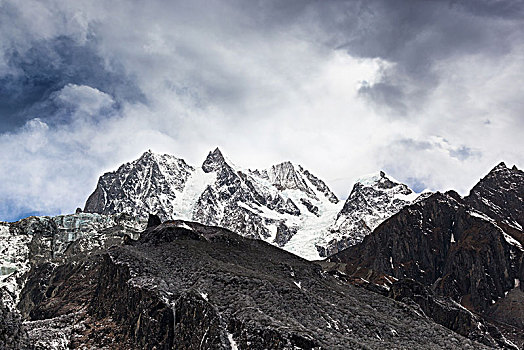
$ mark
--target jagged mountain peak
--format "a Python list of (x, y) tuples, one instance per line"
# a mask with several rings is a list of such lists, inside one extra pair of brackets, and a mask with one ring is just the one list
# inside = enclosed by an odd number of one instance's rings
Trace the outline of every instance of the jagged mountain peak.
[(122, 165), (115, 171), (106, 173), (100, 177), (96, 189), (87, 200), (84, 211), (104, 214), (125, 213), (146, 217), (150, 213), (159, 214), (163, 219), (171, 218), (176, 212), (173, 206), (173, 202), (183, 190), (188, 179), (195, 170), (192, 166), (188, 165), (184, 160), (168, 154), (158, 154), (148, 150), (137, 159)]
[(492, 171), (502, 169), (507, 169), (507, 167), (504, 161), (502, 161), (494, 167)]
[[(472, 188), (468, 196), (464, 198), (467, 203), (476, 209), (484, 213), (499, 223), (507, 224), (523, 232), (524, 222), (524, 172), (515, 167), (509, 168), (502, 162), (495, 167)], [(522, 239), (524, 242), (524, 235), (522, 235)]]
[[(157, 156), (161, 155), (154, 152), (150, 149), (149, 149), (142, 153), (142, 155), (134, 162), (139, 161), (156, 161)], [(131, 163), (133, 163), (132, 161)]]
[[(363, 192), (367, 193), (372, 192), (387, 192), (400, 199), (408, 201), (414, 200), (417, 195), (406, 185), (388, 175), (382, 170), (381, 171), (363, 176), (358, 179), (353, 187), (348, 199), (356, 196), (360, 196)], [(409, 196), (409, 198), (401, 198), (402, 194), (404, 196)]]
[(207, 173), (219, 170), (223, 167), (228, 163), (221, 150), (217, 147), (212, 151), (210, 151), (203, 163), (202, 165), (202, 169)]
[(157, 154), (149, 150), (145, 152), (136, 160), (122, 165), (116, 171), (107, 173), (100, 177), (96, 190), (89, 198), (85, 207), (85, 212), (110, 213), (127, 213), (139, 216), (146, 220), (149, 214), (156, 214), (163, 220), (178, 219), (191, 220), (232, 229), (247, 237), (258, 238), (285, 248), (291, 238), (297, 235), (297, 241), (288, 250), (313, 258), (318, 258), (314, 243), (300, 253), (295, 250), (301, 247), (299, 238), (303, 236), (311, 237), (319, 234), (319, 229), (327, 229), (340, 209), (337, 198), (325, 183), (302, 167), (288, 161), (277, 164), (265, 170), (247, 170), (238, 166), (227, 158), (218, 147), (209, 152), (201, 167), (194, 168), (188, 165), (182, 160), (170, 155)]
[(125, 164), (129, 164), (135, 166), (138, 164), (151, 163), (155, 163), (165, 165), (177, 163), (175, 164), (179, 164), (189, 166), (183, 159), (167, 153), (158, 153), (154, 152), (150, 149), (146, 150), (139, 158), (133, 161)]
[(488, 174), (483, 178), (482, 178), (480, 182), (487, 179), (494, 178), (508, 177), (517, 176), (523, 176), (524, 174), (522, 170), (518, 169), (516, 165), (511, 166), (513, 167), (509, 167), (504, 163), (506, 162), (500, 162), (500, 163), (490, 170)]
[(362, 186), (377, 187), (383, 189), (389, 189), (399, 185), (405, 186), (404, 184), (385, 173), (382, 169), (380, 171), (366, 175), (361, 177), (356, 181), (355, 185), (362, 187)]
[(379, 171), (362, 177), (357, 180), (341, 211), (337, 215), (335, 222), (329, 229), (330, 233), (324, 237), (324, 242), (317, 244), (317, 248), (321, 256), (329, 256), (352, 245), (359, 243), (381, 223), (396, 213), (405, 206), (414, 202), (419, 195), (411, 190), (408, 186), (390, 177), (383, 171)]
[(336, 205), (339, 201), (336, 196), (322, 180), (317, 177), (300, 165), (295, 164), (290, 161), (285, 161), (280, 163), (275, 164), (268, 168), (263, 170), (249, 170), (251, 174), (268, 181), (273, 186), (280, 191), (291, 190), (298, 190), (302, 192), (312, 199), (317, 201), (324, 197), (330, 202)]
[(270, 182), (276, 187), (280, 189), (297, 189), (312, 195), (315, 195), (311, 188), (307, 184), (303, 178), (298, 172), (294, 165), (290, 161), (286, 161), (272, 166), (267, 171), (268, 177)]
[(165, 176), (176, 182), (180, 181), (176, 178), (179, 174), (178, 171), (187, 171), (192, 172), (195, 168), (187, 164), (184, 159), (175, 156), (167, 153), (158, 153), (154, 152), (149, 149), (145, 152), (137, 159), (121, 166), (116, 172), (125, 172), (130, 173), (134, 171), (139, 171), (151, 167), (161, 172), (163, 176)]
[(516, 165), (513, 165), (511, 168), (506, 165), (505, 162), (502, 162), (497, 165), (489, 172), (487, 176), (496, 174), (497, 173), (510, 173), (521, 172), (522, 174), (522, 171), (518, 169)]

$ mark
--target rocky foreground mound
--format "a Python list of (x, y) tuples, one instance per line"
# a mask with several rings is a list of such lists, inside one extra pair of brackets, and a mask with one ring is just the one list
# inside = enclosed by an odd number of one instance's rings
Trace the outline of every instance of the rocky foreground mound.
[(433, 322), (418, 309), (361, 288), (349, 285), (326, 273), (319, 266), (258, 240), (247, 239), (225, 229), (181, 221), (172, 221), (146, 229), (138, 241), (127, 240), (125, 245), (112, 247), (76, 261), (59, 265), (46, 263), (32, 269), (21, 295), (19, 308), (25, 321), (21, 324), (11, 317), (11, 329), (16, 328), (16, 335), (10, 339), (21, 347), (29, 345), (39, 348), (182, 349), (483, 349), (483, 345), (463, 337)]

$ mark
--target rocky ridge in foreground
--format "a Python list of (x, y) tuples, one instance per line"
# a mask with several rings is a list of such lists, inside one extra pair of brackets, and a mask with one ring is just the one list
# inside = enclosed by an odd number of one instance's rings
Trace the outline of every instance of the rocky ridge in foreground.
[[(128, 215), (123, 214), (115, 215), (105, 215), (85, 213), (80, 213), (50, 217), (29, 217), (13, 223), (0, 222), (0, 348), (27, 349), (33, 349), (34, 345), (27, 334), (28, 328), (34, 329), (30, 334), (37, 340), (40, 330), (60, 345), (60, 337), (56, 338), (49, 335), (53, 328), (46, 324), (43, 328), (27, 327), (22, 324), (23, 320), (16, 306), (19, 301), (21, 292), (34, 270), (43, 264), (54, 266), (79, 259), (95, 251), (107, 248), (116, 244), (120, 244), (129, 239), (137, 239), (140, 233), (145, 227), (145, 223)], [(48, 342), (41, 349), (54, 348), (53, 344)]]
[[(320, 267), (261, 241), (244, 238), (227, 230), (184, 221), (172, 221), (148, 229), (137, 242), (129, 241), (127, 245), (119, 246), (61, 265), (44, 264), (34, 269), (23, 291), (19, 306), (31, 335), (40, 334), (40, 344), (50, 334), (72, 348), (85, 347), (121, 349), (283, 349), (374, 349), (379, 348), (402, 349), (483, 349), (483, 345), (467, 339), (436, 324), (411, 307), (361, 288), (351, 286), (323, 272)], [(46, 324), (52, 333), (42, 332)]]

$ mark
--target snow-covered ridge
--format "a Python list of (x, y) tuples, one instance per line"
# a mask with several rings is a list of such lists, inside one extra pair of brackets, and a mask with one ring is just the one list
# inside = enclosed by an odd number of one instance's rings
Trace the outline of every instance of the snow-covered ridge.
[[(317, 246), (322, 256), (328, 256), (362, 241), (365, 236), (370, 233), (381, 223), (399, 211), (405, 206), (414, 203), (420, 195), (411, 190), (408, 186), (399, 182), (382, 171), (359, 178), (355, 184), (341, 211), (337, 215), (335, 222), (331, 225), (327, 234), (322, 237)], [(422, 195), (426, 197), (427, 193)]]
[[(286, 245), (294, 235), (299, 238), (314, 230), (317, 235), (332, 223), (337, 212), (341, 209), (341, 205), (335, 195), (324, 182), (302, 167), (287, 161), (262, 170), (250, 170), (239, 167), (223, 155), (218, 148), (208, 154), (201, 167), (192, 167), (177, 157), (146, 152), (138, 159), (120, 166), (116, 171), (107, 173), (101, 176), (96, 189), (86, 202), (85, 211), (107, 214), (126, 213), (144, 218), (150, 213), (155, 213), (163, 219), (179, 219), (196, 221), (205, 224), (222, 226), (251, 238), (262, 239), (286, 249)], [(311, 251), (300, 255), (315, 258), (319, 257), (314, 244), (307, 248)], [(299, 247), (298, 243), (292, 247)]]

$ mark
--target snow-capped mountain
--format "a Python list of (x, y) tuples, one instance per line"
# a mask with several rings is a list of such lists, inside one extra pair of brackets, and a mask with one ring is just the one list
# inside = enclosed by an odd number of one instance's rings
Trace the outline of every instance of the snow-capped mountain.
[[(381, 223), (418, 198), (420, 195), (411, 190), (408, 186), (397, 181), (381, 171), (361, 178), (356, 182), (342, 209), (337, 215), (335, 222), (329, 229), (329, 231), (316, 246), (321, 256), (329, 256), (348, 247), (359, 243)], [(423, 193), (423, 198), (430, 193)]]
[(104, 174), (100, 178), (96, 189), (87, 200), (84, 211), (105, 214), (111, 214), (124, 212), (133, 215), (144, 216), (143, 213), (153, 212), (164, 218), (170, 218), (176, 211), (174, 205), (178, 195), (183, 190), (188, 179), (194, 172), (194, 168), (186, 164), (183, 160), (167, 154), (161, 155), (147, 151), (137, 160), (121, 165), (117, 171)]
[(328, 256), (359, 242), (382, 222), (416, 199), (418, 195), (405, 185), (389, 177), (382, 171), (359, 179), (353, 188), (349, 197), (343, 205), (323, 181), (301, 166), (288, 161), (260, 170), (243, 169), (226, 158), (218, 148), (208, 154), (201, 167), (190, 166), (183, 160), (167, 154), (161, 155), (148, 151), (135, 161), (122, 165), (114, 172), (107, 173), (100, 177), (97, 188), (87, 201), (84, 211), (108, 214), (127, 213), (145, 218), (150, 213), (155, 213), (165, 220), (172, 219), (193, 220), (204, 224), (224, 227), (248, 237), (267, 241), (302, 257), (313, 260)]
[(264, 240), (307, 258), (314, 259), (319, 257), (314, 244), (304, 246), (301, 241), (310, 239), (312, 233), (318, 234), (332, 223), (341, 206), (338, 199), (325, 183), (303, 167), (287, 162), (280, 163), (263, 170), (251, 170), (240, 168), (224, 157), (218, 148), (208, 154), (201, 167), (190, 166), (184, 161), (173, 156), (155, 154), (149, 151), (143, 154), (139, 159), (121, 166), (114, 172), (107, 173), (100, 177), (96, 190), (89, 198), (85, 206), (85, 211), (106, 214), (127, 213), (145, 218), (150, 213), (157, 213), (163, 220), (170, 219), (193, 220), (204, 224), (224, 227), (248, 237)]
[[(287, 348), (348, 348), (357, 343), (377, 347), (501, 348), (516, 350), (521, 345), (524, 266), (524, 242), (522, 214), (524, 172), (499, 164), (463, 198), (455, 192), (418, 195), (382, 172), (358, 180), (343, 206), (323, 182), (301, 167), (286, 161), (263, 170), (245, 170), (231, 163), (218, 149), (210, 153), (201, 167), (192, 167), (176, 157), (146, 153), (140, 159), (120, 167), (118, 171), (104, 175), (86, 207), (110, 211), (125, 209), (117, 214), (81, 213), (51, 217), (30, 217), (14, 223), (0, 223), (0, 336), (0, 348), (99, 348), (118, 343), (127, 348), (167, 347), (266, 348), (277, 342)], [(264, 240), (304, 256), (312, 256), (327, 236), (333, 239), (358, 218), (373, 232), (356, 244), (317, 264), (311, 263), (262, 242), (246, 239), (214, 225), (229, 227), (243, 235)], [(164, 222), (154, 215), (145, 216), (152, 209), (171, 219), (189, 214), (213, 225), (179, 220)], [(182, 181), (176, 176), (188, 168)]]

